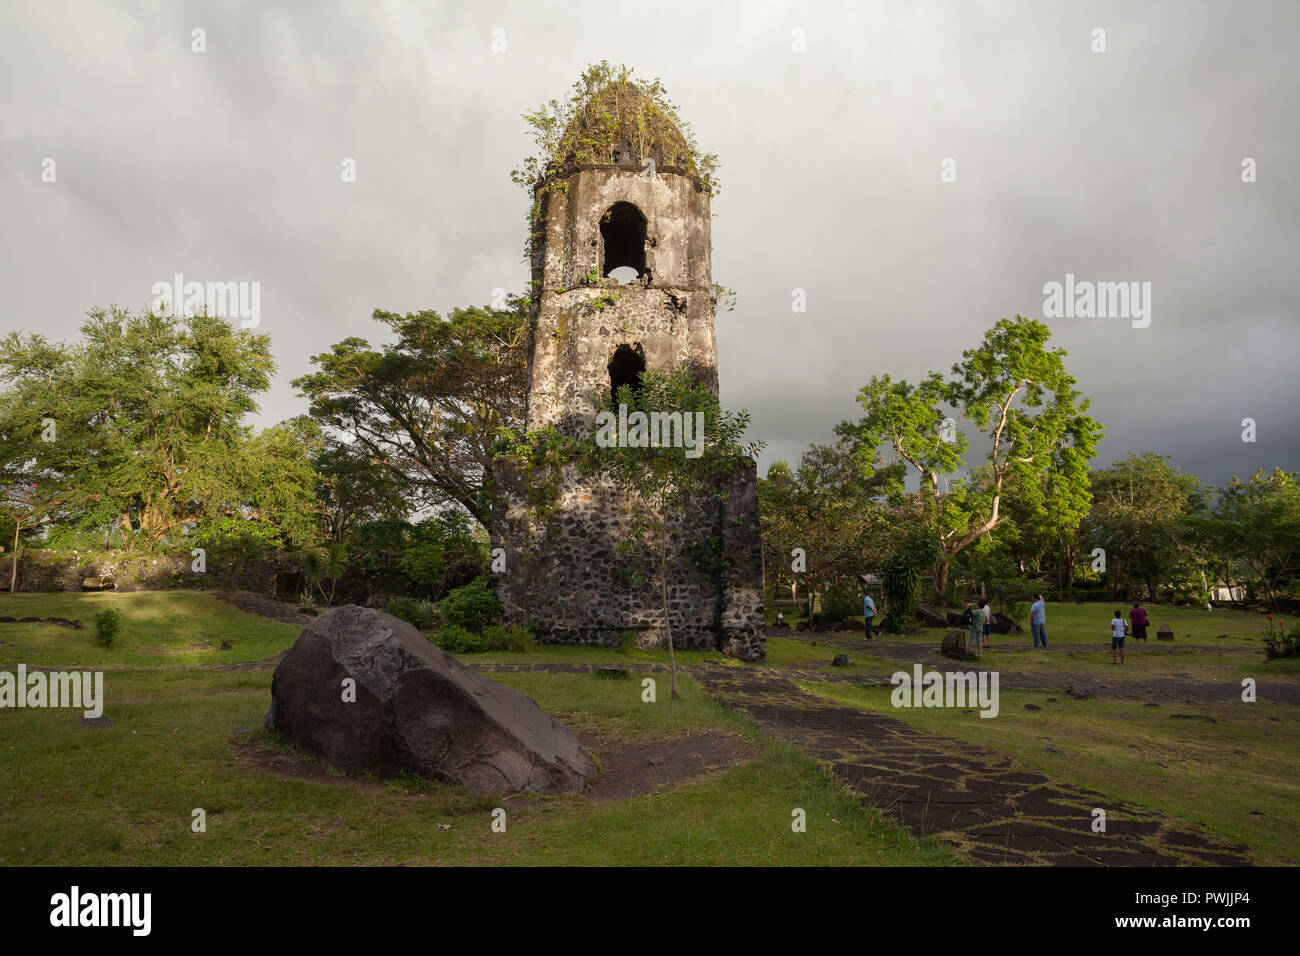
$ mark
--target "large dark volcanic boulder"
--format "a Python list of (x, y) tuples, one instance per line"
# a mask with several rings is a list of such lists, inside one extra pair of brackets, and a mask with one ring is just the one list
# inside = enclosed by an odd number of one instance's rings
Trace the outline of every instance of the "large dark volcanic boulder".
[[(330, 611), (307, 625), (274, 673), (267, 725), (291, 743), (341, 769), (393, 775), (405, 770), (480, 792), (558, 792), (579, 790), (597, 774), (592, 758), (571, 733), (520, 692), (480, 676), (433, 645), (411, 625), (378, 610), (348, 605)], [(344, 680), (355, 680), (355, 702), (344, 702)]]

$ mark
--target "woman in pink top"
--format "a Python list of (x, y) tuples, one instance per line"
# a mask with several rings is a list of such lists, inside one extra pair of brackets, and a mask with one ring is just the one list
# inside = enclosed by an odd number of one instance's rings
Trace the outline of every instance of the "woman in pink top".
[(1134, 602), (1133, 607), (1129, 614), (1133, 627), (1133, 635), (1135, 640), (1147, 641), (1147, 628), (1148, 624), (1146, 612), (1141, 606), (1139, 602)]

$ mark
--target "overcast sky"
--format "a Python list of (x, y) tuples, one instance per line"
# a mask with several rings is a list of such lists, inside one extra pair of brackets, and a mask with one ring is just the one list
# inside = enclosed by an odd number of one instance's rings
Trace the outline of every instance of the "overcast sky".
[[(70, 340), (93, 305), (147, 308), (158, 280), (255, 281), (280, 372), (257, 423), (266, 425), (305, 410), (289, 381), (310, 369), (309, 357), (347, 335), (378, 339), (372, 309), (411, 311), (488, 303), (495, 288), (522, 290), (525, 196), (508, 174), (532, 146), (520, 113), (565, 93), (586, 64), (604, 58), (661, 80), (706, 149), (720, 154), (722, 190), (713, 207), (714, 278), (738, 291), (738, 307), (717, 322), (723, 403), (753, 412), (752, 436), (768, 442), (761, 467), (831, 437), (834, 423), (858, 413), (854, 395), (873, 373), (912, 379), (950, 366), (1001, 316), (1044, 316), (1044, 284), (1057, 280), (1150, 282), (1150, 326), (1119, 318), (1045, 318), (1106, 433), (1098, 465), (1150, 448), (1214, 483), (1277, 465), (1300, 471), (1300, 63), (1300, 2), (1098, 2), (614, 3), (97, 3), (9, 0), (0, 6), (0, 333), (19, 328)], [(806, 289), (807, 312), (791, 311), (793, 289)], [(1257, 442), (1242, 442), (1242, 419), (1255, 419)], [(356, 160), (357, 182), (342, 183), (341, 163)], [(55, 160), (55, 182), (41, 181), (46, 158)], [(1242, 182), (1245, 159), (1254, 159), (1255, 183)], [(195, 28), (202, 29), (207, 52), (193, 52)], [(956, 182), (940, 181), (949, 158)]]

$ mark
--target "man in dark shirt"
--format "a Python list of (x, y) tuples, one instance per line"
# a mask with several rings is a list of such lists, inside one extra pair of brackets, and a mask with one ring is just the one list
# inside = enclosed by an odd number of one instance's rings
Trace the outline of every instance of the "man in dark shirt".
[(1133, 607), (1129, 614), (1133, 627), (1133, 635), (1135, 640), (1147, 641), (1147, 628), (1148, 624), (1146, 612), (1141, 606), (1139, 602), (1134, 602)]

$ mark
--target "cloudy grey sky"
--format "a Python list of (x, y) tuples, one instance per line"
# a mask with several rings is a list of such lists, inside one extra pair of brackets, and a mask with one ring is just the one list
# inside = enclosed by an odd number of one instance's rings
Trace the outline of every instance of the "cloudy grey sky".
[[(762, 466), (830, 437), (835, 422), (856, 415), (855, 392), (874, 373), (912, 379), (949, 366), (1001, 316), (1044, 316), (1043, 284), (1066, 279), (1151, 282), (1151, 325), (1136, 329), (1128, 319), (1046, 319), (1106, 432), (1098, 463), (1153, 448), (1214, 483), (1276, 465), (1300, 470), (1300, 57), (1300, 4), (1286, 0), (1129, 2), (577, 3), (98, 3), (10, 0), (0, 7), (0, 285), (5, 297), (0, 332), (21, 329), (72, 339), (87, 309), (103, 303), (145, 309), (154, 283), (172, 278), (261, 282), (261, 329), (270, 333), (281, 370), (258, 423), (267, 424), (304, 410), (288, 381), (309, 369), (309, 357), (347, 335), (374, 337), (373, 308), (403, 311), (487, 303), (494, 288), (522, 289), (525, 198), (508, 173), (532, 147), (519, 113), (565, 92), (585, 65), (603, 58), (660, 78), (707, 150), (721, 154), (723, 191), (714, 204), (714, 278), (739, 291), (738, 309), (718, 318), (723, 402), (753, 412), (753, 435), (768, 442)], [(340, 182), (343, 159), (356, 159), (357, 183)], [(806, 289), (807, 312), (791, 312), (792, 289)], [(1243, 444), (1241, 421), (1256, 420), (1257, 442)], [(44, 159), (55, 159), (56, 182), (41, 182)], [(944, 160), (955, 160), (956, 182), (940, 182)], [(1257, 182), (1242, 182), (1244, 158), (1254, 159)], [(205, 30), (206, 53), (192, 52), (194, 29)]]

